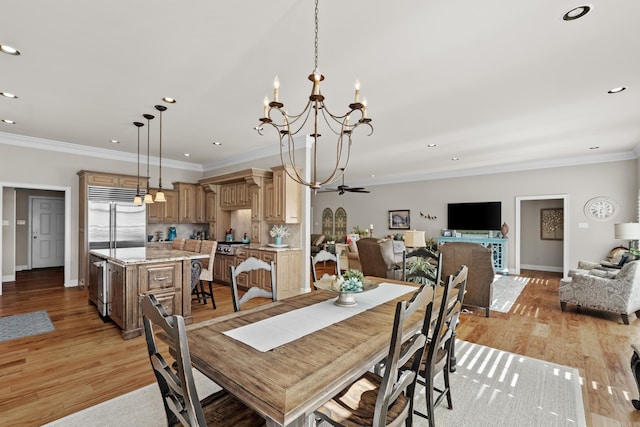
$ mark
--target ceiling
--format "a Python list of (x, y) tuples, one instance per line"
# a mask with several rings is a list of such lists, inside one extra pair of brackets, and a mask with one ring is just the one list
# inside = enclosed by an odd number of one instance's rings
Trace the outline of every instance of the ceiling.
[[(436, 177), (634, 158), (640, 153), (640, 2), (633, 0), (573, 0), (504, 1), (441, 0), (389, 2), (359, 0), (319, 2), (319, 67), (325, 78), (321, 88), (331, 112), (343, 114), (354, 97), (353, 81), (360, 79), (375, 133), (355, 132), (346, 184), (354, 185), (404, 181), (422, 177)], [(0, 119), (15, 120), (13, 125), (0, 122), (0, 132), (136, 154), (137, 136), (133, 121), (144, 121), (142, 113), (158, 114), (153, 108), (165, 95), (177, 99), (163, 115), (163, 159), (207, 170), (261, 153), (277, 153), (277, 134), (268, 128), (261, 137), (254, 129), (263, 113), (262, 99), (271, 94), (274, 75), (280, 76), (280, 99), (291, 114), (303, 109), (311, 89), (307, 76), (313, 71), (313, 0), (236, 0), (227, 2), (150, 0), (94, 2), (78, 0), (41, 1), (3, 0), (0, 43), (20, 49), (21, 56), (0, 55), (0, 90), (18, 95), (18, 99), (0, 98)], [(577, 21), (562, 21), (563, 14), (581, 4), (590, 4), (591, 12)], [(158, 119), (151, 125), (151, 155), (158, 155)], [(606, 92), (622, 85), (628, 89), (615, 95)], [(146, 125), (143, 129), (143, 153), (146, 146)]]

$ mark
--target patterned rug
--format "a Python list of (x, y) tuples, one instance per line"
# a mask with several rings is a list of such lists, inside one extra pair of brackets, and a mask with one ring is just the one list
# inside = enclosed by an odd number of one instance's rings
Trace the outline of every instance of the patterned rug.
[(0, 342), (12, 339), (35, 335), (53, 331), (54, 327), (46, 311), (40, 311), (10, 316), (0, 317)]
[(493, 301), (490, 310), (505, 313), (509, 312), (512, 306), (528, 282), (530, 278), (515, 276), (508, 276), (496, 275), (493, 284)]
[[(435, 419), (437, 426), (480, 427), (511, 426), (526, 427), (586, 427), (579, 373), (576, 369), (502, 351), (496, 349), (458, 340), (456, 344), (457, 371), (451, 375), (451, 384), (454, 410), (448, 410), (445, 400), (436, 410)], [(125, 425), (152, 427), (167, 426), (158, 386), (155, 383), (47, 424), (46, 427), (117, 427)], [(194, 375), (199, 396), (204, 397), (220, 388), (194, 369)], [(424, 388), (416, 398), (416, 409), (425, 412)], [(428, 427), (428, 421), (416, 415), (412, 418), (416, 427)], [(442, 386), (442, 375), (437, 375), (435, 385)]]

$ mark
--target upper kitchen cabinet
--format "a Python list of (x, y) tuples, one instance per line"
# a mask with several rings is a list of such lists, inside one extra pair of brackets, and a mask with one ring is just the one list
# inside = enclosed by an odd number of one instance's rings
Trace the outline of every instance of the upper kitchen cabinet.
[(300, 223), (301, 219), (301, 185), (295, 182), (288, 174), (283, 166), (272, 167), (273, 175), (272, 180), (267, 182), (265, 186), (265, 203), (264, 208), (265, 220), (268, 222), (293, 223)]
[[(168, 190), (162, 189), (165, 194), (166, 202), (147, 204), (147, 215), (148, 223), (175, 223), (179, 222), (179, 193), (175, 190)], [(150, 193), (155, 197), (157, 189), (150, 189)]]
[(201, 185), (181, 182), (173, 182), (174, 189), (178, 191), (178, 222), (183, 223), (201, 223), (205, 222), (205, 198), (204, 189)]
[(205, 202), (205, 222), (216, 222), (216, 193), (210, 191), (206, 191), (204, 196)]
[(229, 210), (250, 208), (249, 188), (246, 182), (241, 182), (237, 183), (225, 184), (220, 186), (220, 190), (221, 194), (220, 199), (220, 205), (221, 209)]

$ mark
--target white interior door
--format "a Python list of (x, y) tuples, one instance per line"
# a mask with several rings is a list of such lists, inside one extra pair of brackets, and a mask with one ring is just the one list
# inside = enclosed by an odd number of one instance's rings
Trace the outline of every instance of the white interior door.
[(39, 268), (64, 266), (65, 206), (64, 199), (60, 198), (50, 198), (32, 197), (32, 203), (31, 228), (32, 268)]

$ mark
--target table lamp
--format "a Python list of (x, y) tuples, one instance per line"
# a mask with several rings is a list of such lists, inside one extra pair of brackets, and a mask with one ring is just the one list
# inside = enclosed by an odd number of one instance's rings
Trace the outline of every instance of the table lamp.
[(621, 223), (619, 224), (615, 224), (614, 227), (615, 239), (620, 239), (629, 240), (629, 249), (639, 249), (638, 241), (640, 238), (640, 223)]
[(406, 247), (416, 248), (421, 247), (426, 247), (425, 235), (425, 231), (418, 231), (414, 230), (405, 232), (404, 241)]

